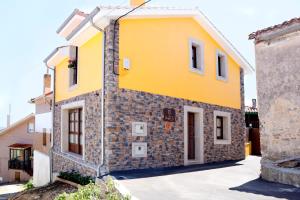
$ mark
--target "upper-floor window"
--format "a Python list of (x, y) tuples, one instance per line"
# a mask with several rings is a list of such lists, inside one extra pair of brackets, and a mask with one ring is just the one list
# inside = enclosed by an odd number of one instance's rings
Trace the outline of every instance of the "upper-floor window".
[(70, 60), (69, 61), (69, 66), (68, 64), (69, 72), (69, 85), (70, 87), (76, 85), (77, 85), (78, 81), (78, 47), (73, 47), (75, 48), (71, 50), (73, 51), (71, 51), (73, 55), (72, 55)]
[(216, 66), (217, 78), (219, 80), (227, 80), (228, 76), (228, 71), (227, 60), (227, 56), (223, 53), (219, 51), (217, 51), (217, 59), (216, 64), (217, 68)]
[(204, 71), (204, 51), (203, 44), (202, 42), (191, 39), (189, 42), (190, 56), (189, 54), (190, 60), (190, 69), (195, 72), (201, 73), (201, 75)]
[(34, 123), (32, 122), (31, 122), (27, 124), (27, 133), (34, 133), (35, 129)]

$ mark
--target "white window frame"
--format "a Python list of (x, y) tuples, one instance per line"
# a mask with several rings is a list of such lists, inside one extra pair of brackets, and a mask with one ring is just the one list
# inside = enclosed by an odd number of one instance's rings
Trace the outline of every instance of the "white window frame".
[[(231, 144), (231, 113), (229, 112), (218, 111), (214, 111), (214, 144)], [(217, 130), (216, 126), (217, 116), (225, 118), (225, 120), (223, 120), (223, 133), (225, 138), (223, 139), (217, 139)]]
[[(27, 133), (31, 134), (35, 133), (35, 123), (34, 122), (30, 122), (28, 123), (27, 124)], [(30, 129), (30, 125), (32, 125), (32, 129)]]
[[(203, 75), (204, 73), (204, 68), (205, 70), (204, 63), (204, 43), (201, 41), (194, 39), (189, 39), (189, 67), (191, 72), (194, 72)], [(200, 65), (200, 67), (196, 69), (196, 68), (193, 67), (193, 60), (192, 58), (193, 54), (192, 50), (192, 46), (196, 46), (198, 51), (200, 50), (200, 55), (199, 52), (197, 54), (197, 65)]]
[[(227, 55), (221, 51), (219, 50), (217, 50), (216, 53), (216, 74), (217, 80), (226, 81), (228, 80), (228, 62)], [(218, 71), (219, 68), (218, 63), (218, 57), (221, 56), (224, 58), (224, 67), (223, 71), (224, 70), (223, 72), (225, 73), (225, 76), (219, 76)]]
[[(85, 106), (85, 102), (83, 99), (82, 101), (78, 101), (69, 103), (61, 106), (61, 151), (62, 153), (66, 153), (72, 157), (79, 158), (80, 158), (83, 160), (85, 160), (85, 117), (86, 111)], [(82, 149), (82, 155), (77, 154), (70, 152), (69, 151), (69, 132), (68, 128), (69, 118), (69, 110), (73, 109), (77, 109), (75, 108), (82, 108), (82, 144), (83, 142)]]

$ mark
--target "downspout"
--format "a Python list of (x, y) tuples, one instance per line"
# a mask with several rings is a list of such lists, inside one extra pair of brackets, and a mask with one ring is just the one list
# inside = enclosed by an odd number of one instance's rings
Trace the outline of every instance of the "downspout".
[[(93, 16), (90, 20), (91, 25), (98, 31), (103, 33), (102, 52), (103, 50), (102, 57), (102, 81), (101, 100), (101, 163), (98, 165), (97, 170), (97, 177), (100, 177), (101, 173), (100, 170), (102, 169), (100, 168), (104, 166), (104, 155), (105, 151), (104, 138), (104, 130), (105, 132), (104, 126), (105, 122), (104, 118), (105, 114), (104, 104), (105, 88), (105, 62), (106, 52), (105, 54), (106, 46), (106, 34), (104, 30), (96, 25), (93, 20), (94, 17)], [(100, 12), (100, 8), (98, 6), (97, 9), (97, 13)], [(93, 15), (96, 16), (97, 14)]]

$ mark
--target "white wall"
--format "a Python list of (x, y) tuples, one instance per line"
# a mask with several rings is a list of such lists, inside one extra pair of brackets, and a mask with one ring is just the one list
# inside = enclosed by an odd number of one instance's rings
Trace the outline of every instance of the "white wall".
[(40, 152), (35, 150), (34, 153), (33, 173), (33, 183), (35, 187), (38, 187), (46, 185), (49, 183), (50, 183), (50, 159), (48, 155), (41, 153)]
[(46, 128), (46, 132), (49, 133), (51, 133), (52, 123), (52, 112), (45, 112), (47, 113), (37, 114), (35, 116), (35, 132), (39, 133), (43, 133), (43, 129)]

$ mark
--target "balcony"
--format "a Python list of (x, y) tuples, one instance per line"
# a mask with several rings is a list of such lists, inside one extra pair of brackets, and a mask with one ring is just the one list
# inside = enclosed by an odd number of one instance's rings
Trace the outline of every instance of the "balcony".
[(22, 170), (27, 171), (32, 170), (31, 161), (31, 160), (22, 161), (20, 160), (9, 160), (8, 163), (8, 168), (11, 169), (18, 170)]

